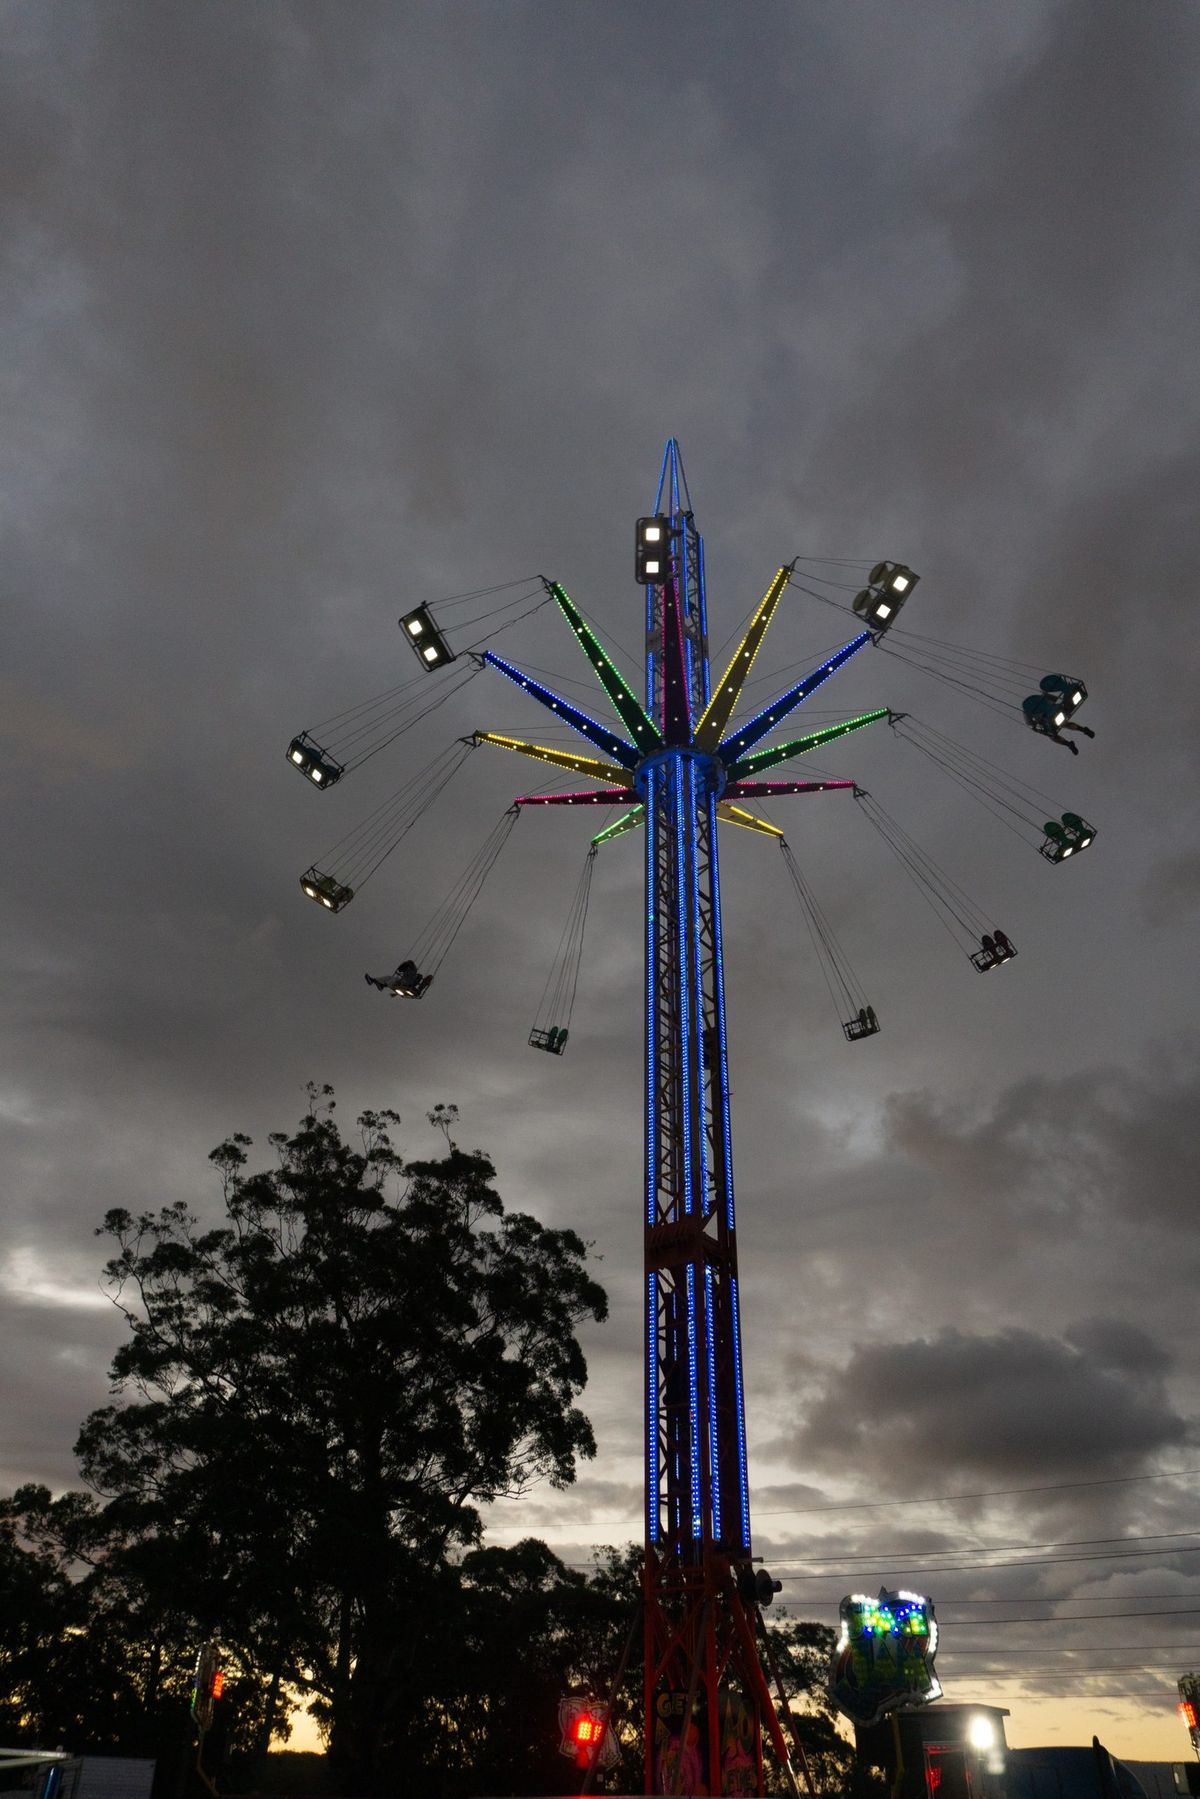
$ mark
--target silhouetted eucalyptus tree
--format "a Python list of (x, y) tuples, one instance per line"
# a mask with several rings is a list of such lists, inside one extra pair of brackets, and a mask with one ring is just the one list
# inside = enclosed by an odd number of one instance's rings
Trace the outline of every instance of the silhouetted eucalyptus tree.
[(479, 1539), (478, 1503), (522, 1493), (539, 1481), (568, 1485), (578, 1457), (595, 1453), (591, 1426), (574, 1403), (587, 1375), (575, 1328), (606, 1313), (605, 1293), (588, 1275), (582, 1239), (503, 1208), (488, 1158), (452, 1142), (453, 1108), (438, 1108), (447, 1154), (433, 1161), (402, 1162), (389, 1138), (394, 1112), (363, 1113), (358, 1147), (343, 1141), (325, 1088), (291, 1136), (272, 1135), (278, 1165), (247, 1175), (248, 1139), (238, 1134), (212, 1153), (224, 1181), (226, 1220), (206, 1230), (181, 1202), (137, 1218), (117, 1209), (104, 1222), (118, 1249), (106, 1268), (131, 1332), (112, 1364), (119, 1400), (87, 1418), (77, 1446), (85, 1476), (108, 1501), (105, 1517), (126, 1543), (127, 1566), (150, 1591), (184, 1591), (199, 1628), (216, 1630), (263, 1672), (311, 1697), (325, 1724), (341, 1790), (365, 1793), (382, 1781), (385, 1742), (392, 1764), (428, 1695), (421, 1661), (434, 1653), (439, 1609), (459, 1583), (451, 1561)]

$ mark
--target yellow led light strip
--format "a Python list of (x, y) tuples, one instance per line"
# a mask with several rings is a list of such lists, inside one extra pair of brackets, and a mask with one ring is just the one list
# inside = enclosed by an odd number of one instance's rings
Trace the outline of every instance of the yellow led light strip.
[(793, 564), (779, 569), (742, 639), (695, 730), (693, 743), (701, 750), (716, 749), (735, 707), (779, 601), (794, 569)]
[(629, 779), (628, 770), (618, 765), (597, 759), (579, 756), (575, 753), (529, 743), (500, 734), (477, 731), (474, 735), (476, 743), (488, 743), (562, 767), (590, 778), (607, 782), (614, 781), (625, 787)]
[(718, 819), (772, 836), (778, 839), (783, 839), (784, 833), (776, 827), (729, 802), (718, 803), (716, 810)]

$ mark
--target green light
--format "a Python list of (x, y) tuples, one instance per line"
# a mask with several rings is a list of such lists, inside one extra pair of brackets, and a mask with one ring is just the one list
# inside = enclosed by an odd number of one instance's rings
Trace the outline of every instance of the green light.
[(728, 766), (729, 780), (739, 780), (813, 749), (889, 715), (886, 707), (835, 725), (792, 742), (753, 754)]
[(661, 747), (661, 738), (629, 687), (606, 656), (600, 644), (560, 584), (552, 582), (550, 590), (584, 650), (619, 717), (635, 740), (650, 731), (652, 742)]
[(644, 807), (640, 805), (624, 815), (593, 838), (591, 842), (594, 847), (628, 830), (640, 827), (644, 821)]

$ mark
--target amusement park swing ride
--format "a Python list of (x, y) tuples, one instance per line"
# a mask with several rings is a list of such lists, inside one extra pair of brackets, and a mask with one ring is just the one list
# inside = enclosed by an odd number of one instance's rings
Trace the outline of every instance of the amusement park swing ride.
[[(327, 789), (434, 711), (485, 667), (503, 676), (589, 745), (591, 755), (482, 730), (452, 744), (301, 876), (303, 894), (327, 911), (340, 912), (445, 789), (478, 744), (490, 744), (592, 784), (587, 788), (529, 793), (515, 798), (397, 968), (366, 981), (396, 998), (425, 998), (521, 813), (530, 806), (602, 806), (619, 814), (592, 837), (529, 1043), (557, 1056), (567, 1047), (597, 852), (615, 838), (641, 830), (645, 857), (645, 1176), (643, 1193), (645, 1353), (644, 1792), (763, 1793), (768, 1744), (791, 1791), (808, 1775), (798, 1738), (790, 1754), (782, 1722), (793, 1724), (761, 1615), (779, 1586), (752, 1554), (718, 853), (718, 823), (741, 827), (777, 841), (848, 1041), (875, 1036), (880, 1023), (782, 831), (753, 808), (782, 797), (840, 790), (850, 794), (978, 973), (992, 973), (1017, 954), (1012, 942), (865, 789), (846, 779), (763, 778), (852, 733), (884, 723), (1055, 865), (1080, 854), (1096, 830), (1074, 811), (1041, 823), (1044, 796), (937, 729), (883, 706), (782, 741), (768, 742), (794, 711), (866, 646), (878, 646), (1077, 753), (1075, 715), (1088, 696), (1082, 680), (1049, 673), (1023, 702), (1028, 666), (896, 628), (919, 577), (901, 562), (879, 561), (847, 607), (844, 563), (832, 577), (801, 568), (801, 557), (778, 569), (719, 680), (710, 675), (704, 553), (676, 440), (667, 442), (652, 513), (636, 521), (635, 578), (645, 591), (645, 700), (640, 700), (561, 583), (539, 577), (438, 603), (488, 602), (489, 635), (457, 650), (427, 604), (399, 621), (423, 668), (415, 679), (293, 738), (287, 758), (314, 786)], [(769, 625), (790, 585), (851, 615), (854, 634), (753, 715), (733, 722)], [(574, 634), (619, 724), (602, 722), (482, 644), (530, 612), (553, 602)], [(609, 1712), (603, 1711), (588, 1780), (599, 1760)], [(747, 1725), (731, 1750), (730, 1714)]]

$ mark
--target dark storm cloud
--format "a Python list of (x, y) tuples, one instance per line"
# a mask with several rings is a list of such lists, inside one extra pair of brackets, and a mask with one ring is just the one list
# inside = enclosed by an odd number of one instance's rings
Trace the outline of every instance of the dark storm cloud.
[(896, 1095), (889, 1103), (887, 1119), (891, 1144), (971, 1203), (1000, 1209), (1007, 1227), (1039, 1234), (1108, 1220), (1176, 1227), (1191, 1216), (1200, 1180), (1200, 1150), (1189, 1124), (1200, 1110), (1200, 1075), (1193, 1048), (1182, 1055), (1160, 1053), (1145, 1073), (1122, 1069), (1083, 1070), (1063, 1078), (1034, 1077), (1010, 1085), (981, 1106), (946, 1106), (930, 1094)]
[(1188, 1441), (1189, 1427), (1167, 1400), (1163, 1379), (1166, 1359), (1142, 1332), (1097, 1321), (1056, 1339), (1017, 1329), (982, 1338), (949, 1328), (933, 1338), (869, 1346), (855, 1352), (844, 1369), (830, 1376), (798, 1433), (797, 1449), (833, 1466), (852, 1464), (906, 1486), (925, 1475), (932, 1455), (982, 1479), (1023, 1477), (1057, 1480), (1133, 1466)]
[(94, 1289), (41, 1282), (27, 1264), (4, 1269), (5, 1278), (42, 1297), (19, 1298), (0, 1290), (0, 1331), (5, 1347), (4, 1432), (0, 1463), (5, 1490), (22, 1481), (44, 1482), (57, 1489), (78, 1484), (72, 1450), (78, 1426), (87, 1412), (108, 1401), (104, 1373), (117, 1337), (112, 1306)]
[[(224, 5), (6, 3), (0, 106), (3, 597), (15, 624), (0, 706), (7, 799), (0, 1146), (5, 1168), (4, 1336), (10, 1368), (0, 1474), (67, 1482), (77, 1421), (102, 1399), (121, 1324), (96, 1298), (103, 1210), (187, 1198), (207, 1218), (218, 1201), (206, 1154), (228, 1131), (289, 1128), (310, 1078), (336, 1082), (346, 1120), (364, 1104), (396, 1104), (406, 1153), (427, 1153), (426, 1107), (457, 1099), (464, 1139), (494, 1154), (505, 1200), (591, 1238), (614, 1306), (586, 1344), (600, 1454), (571, 1492), (510, 1509), (503, 1540), (534, 1526), (567, 1545), (635, 1536), (640, 1505), (640, 844), (628, 839), (600, 859), (570, 1051), (560, 1062), (523, 1048), (587, 839), (573, 817), (525, 818), (424, 1005), (404, 1008), (363, 990), (362, 973), (401, 955), (521, 782), (509, 759), (478, 756), (345, 915), (328, 920), (299, 897), (296, 875), (454, 737), (482, 725), (539, 734), (537, 709), (484, 680), (326, 797), (308, 791), (282, 762), (291, 733), (408, 675), (394, 620), (404, 605), (543, 570), (562, 577), (636, 666), (641, 620), (629, 583), (629, 521), (649, 505), (664, 437), (679, 433), (707, 546), (715, 646), (792, 552), (908, 556), (924, 577), (905, 622), (1039, 671), (1045, 657), (1088, 678), (1097, 739), (1076, 759), (881, 655), (862, 656), (831, 703), (909, 705), (1101, 829), (1087, 859), (1054, 871), (882, 735), (829, 761), (870, 786), (1019, 943), (1005, 977), (982, 982), (838, 796), (780, 818), (881, 1012), (880, 1038), (846, 1046), (771, 845), (735, 832), (723, 860), (751, 1450), (761, 1545), (795, 1555), (1182, 1530), (1191, 1524), (1187, 1482), (1075, 1489), (892, 1512), (812, 1509), (1189, 1465), (1196, 1363), (1190, 1197), (1197, 1188), (1192, 916), (1196, 894), (1192, 574), (1197, 560), (1197, 12), (1192, 4), (1043, 0), (964, 10), (957, 0), (729, 9), (661, 0), (651, 46), (643, 5)], [(1194, 1584), (1183, 1555), (962, 1577), (948, 1595), (1123, 1594)], [(802, 599), (773, 625), (763, 672), (840, 640), (847, 621)], [(566, 678), (586, 674), (543, 614), (498, 646)], [(686, 59), (653, 53), (675, 25), (688, 34)]]
[(1189, 923), (1200, 904), (1200, 851), (1188, 850), (1178, 854), (1166, 855), (1150, 868), (1145, 877), (1140, 896), (1141, 912), (1148, 923), (1157, 927)]

